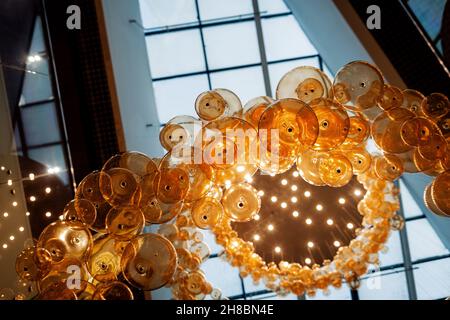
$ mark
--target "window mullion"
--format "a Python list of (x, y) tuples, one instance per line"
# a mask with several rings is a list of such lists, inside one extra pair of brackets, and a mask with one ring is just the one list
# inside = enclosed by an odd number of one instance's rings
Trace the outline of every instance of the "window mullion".
[(264, 41), (260, 13), (259, 9), (258, 0), (252, 0), (256, 30), (258, 40), (258, 44), (260, 55), (261, 62), (264, 81), (266, 96), (272, 96), (272, 92), (270, 82), (270, 78), (269, 74), (267, 58)]

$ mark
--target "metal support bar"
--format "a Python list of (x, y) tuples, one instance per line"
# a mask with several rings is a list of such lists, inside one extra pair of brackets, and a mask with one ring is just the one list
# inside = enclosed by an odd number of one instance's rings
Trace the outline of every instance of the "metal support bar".
[(354, 289), (352, 289), (350, 290), (351, 296), (351, 300), (360, 300), (358, 290)]
[(247, 296), (245, 288), (244, 281), (241, 275), (239, 275), (240, 282), (242, 291), (242, 295), (244, 300), (247, 300)]
[[(399, 231), (400, 235), (401, 246), (403, 258), (404, 262), (405, 272), (409, 297), (410, 300), (417, 300), (417, 295), (414, 276), (410, 250), (409, 245), (407, 234), (406, 225), (405, 227)], [(404, 220), (405, 218), (401, 197), (400, 191), (398, 197), (399, 198), (400, 206), (398, 213)], [(396, 187), (400, 190), (400, 185), (398, 180), (394, 182)]]
[(272, 96), (268, 66), (266, 53), (263, 35), (260, 12), (259, 9), (258, 0), (252, 0), (256, 29), (259, 47), (260, 56), (262, 68), (265, 87), (266, 95), (268, 96)]

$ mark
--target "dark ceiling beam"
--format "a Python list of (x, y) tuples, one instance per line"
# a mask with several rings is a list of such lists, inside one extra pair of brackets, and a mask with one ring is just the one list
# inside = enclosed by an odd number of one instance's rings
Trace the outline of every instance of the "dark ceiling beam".
[[(108, 80), (107, 66), (105, 60), (105, 48), (102, 43), (101, 34), (99, 27), (99, 17), (95, 2), (91, 0), (43, 0), (45, 11), (46, 22), (55, 69), (66, 129), (76, 182), (80, 182), (82, 178), (90, 172), (101, 168), (104, 162), (113, 155), (119, 152), (118, 127), (115, 119), (112, 98), (112, 89)], [(67, 28), (66, 23), (69, 16), (66, 9), (71, 5), (79, 5), (81, 12), (81, 30), (71, 30)]]
[(450, 96), (450, 77), (448, 71), (444, 66), (442, 62), (432, 49), (424, 36), (409, 15), (400, 0), (391, 1), (371, 0), (349, 0), (349, 2), (363, 23), (365, 24), (369, 15), (366, 10), (371, 5), (378, 5), (381, 10), (381, 29), (368, 30), (396, 69), (408, 88), (414, 89), (420, 91), (425, 94), (429, 94), (433, 92), (440, 92)]

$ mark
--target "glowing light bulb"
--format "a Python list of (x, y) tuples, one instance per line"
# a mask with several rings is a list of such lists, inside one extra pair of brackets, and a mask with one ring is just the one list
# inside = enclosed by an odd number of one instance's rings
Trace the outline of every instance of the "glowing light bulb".
[(291, 188), (292, 191), (297, 191), (298, 189), (297, 185), (292, 185)]
[(309, 248), (313, 248), (314, 247), (314, 243), (311, 241), (310, 240), (307, 244), (307, 245)]
[(30, 212), (26, 212), (26, 216), (30, 216)]
[(297, 197), (293, 196), (295, 197), (291, 197), (291, 202), (293, 203), (297, 203), (298, 200)]
[(354, 192), (355, 197), (356, 196), (360, 196), (362, 193), (360, 189), (355, 189)]
[(3, 166), (0, 167), (1, 171), (4, 171), (6, 168)]
[(341, 245), (339, 241), (337, 241), (337, 240), (333, 242), (333, 245), (336, 247), (340, 247), (340, 245)]
[(7, 249), (8, 247), (8, 245), (7, 244), (3, 244), (2, 248), (3, 246), (3, 249)]
[(248, 183), (252, 183), (253, 182), (253, 178), (249, 175), (246, 175), (245, 179)]
[(15, 238), (12, 234), (9, 238), (12, 242)]
[(237, 167), (237, 172), (241, 173), (245, 171), (245, 166), (243, 166), (241, 165)]
[(297, 218), (299, 216), (299, 212), (297, 211), (293, 211), (292, 213), (293, 217)]
[(34, 196), (30, 196), (29, 200), (32, 202), (36, 201), (36, 197)]
[(292, 175), (294, 176), (292, 177), (298, 177), (299, 175), (300, 174), (296, 171), (294, 171)]
[(345, 198), (339, 198), (338, 202), (340, 203), (338, 204), (345, 204), (346, 201)]
[(310, 263), (311, 265), (311, 261), (312, 262), (310, 258), (306, 258), (305, 261), (305, 263), (309, 265)]
[(52, 191), (50, 187), (46, 187), (45, 190), (45, 192), (48, 194), (52, 192), (50, 191)]
[(280, 206), (282, 207), (280, 208), (284, 208), (282, 209), (287, 208), (287, 203), (286, 202), (282, 202)]
[(334, 221), (331, 219), (327, 219), (327, 224), (330, 226), (334, 224)]
[(355, 226), (351, 223), (348, 223), (347, 226), (348, 229), (353, 229), (354, 227)]
[(276, 249), (274, 249), (276, 253), (281, 253), (281, 249), (278, 245), (277, 247), (274, 248)]
[(12, 180), (10, 179), (7, 180), (7, 185), (10, 186), (12, 185)]
[(35, 178), (35, 174), (34, 173), (30, 173), (29, 176), (29, 178), (32, 182)]
[(255, 214), (254, 219), (255, 221), (259, 221), (260, 219), (260, 215), (259, 214)]
[(3, 216), (6, 218), (10, 215), (9, 214), (8, 212), (4, 212)]
[(282, 179), (281, 182), (281, 184), (285, 186), (286, 184), (287, 186), (288, 181), (286, 179)]
[(21, 226), (19, 229), (20, 232), (23, 232), (24, 231), (24, 227)]
[(50, 213), (49, 211), (45, 213), (46, 218), (47, 217), (51, 217), (52, 213), (51, 215), (51, 211)]
[(61, 215), (57, 218), (62, 221), (63, 219), (63, 215)]
[(305, 191), (304, 194), (305, 197), (309, 198), (311, 196), (311, 192), (309, 191)]
[(261, 197), (264, 196), (265, 193), (264, 190), (259, 190), (257, 194), (259, 194), (257, 195)]
[(15, 200), (12, 204), (12, 206), (16, 207), (18, 204)]
[(322, 211), (323, 210), (323, 206), (321, 204), (317, 204), (316, 206), (316, 210), (318, 211)]
[(269, 231), (273, 231), (274, 230), (274, 226), (271, 224), (269, 224), (267, 228)]
[(276, 196), (272, 196), (271, 199), (271, 201), (274, 203), (278, 201), (276, 200), (278, 200)]
[(253, 238), (255, 241), (259, 241), (260, 239), (260, 235), (259, 234), (255, 234), (253, 237)]
[(312, 223), (312, 219), (308, 218), (305, 220), (305, 221), (307, 225), (311, 225)]

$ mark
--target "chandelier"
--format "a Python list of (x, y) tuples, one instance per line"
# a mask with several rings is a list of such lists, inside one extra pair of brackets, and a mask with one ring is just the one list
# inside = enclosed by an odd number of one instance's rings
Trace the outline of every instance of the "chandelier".
[[(99, 171), (92, 172), (77, 186), (75, 198), (63, 210), (61, 219), (48, 225), (35, 243), (30, 244), (17, 256), (16, 267), (23, 288), (16, 293), (16, 299), (133, 299), (132, 287), (147, 291), (169, 286), (175, 299), (225, 299), (220, 290), (210, 283), (201, 269), (210, 252), (201, 230), (212, 230), (218, 244), (224, 248), (221, 256), (256, 283), (263, 282), (267, 288), (279, 294), (313, 295), (319, 290), (327, 291), (330, 286), (338, 288), (347, 283), (352, 289), (358, 287), (369, 266), (379, 264), (379, 252), (386, 250), (385, 244), (392, 231), (401, 229), (405, 222), (396, 212), (399, 208), (398, 188), (392, 183), (404, 173), (424, 173), (435, 178), (424, 192), (424, 202), (431, 211), (442, 216), (450, 216), (450, 150), (447, 145), (450, 132), (449, 99), (438, 92), (427, 96), (410, 89), (402, 90), (385, 82), (380, 70), (368, 63), (355, 60), (338, 71), (333, 82), (319, 69), (304, 66), (293, 69), (282, 77), (276, 91), (276, 99), (264, 96), (253, 99), (243, 106), (236, 94), (223, 88), (201, 93), (194, 103), (199, 118), (178, 115), (166, 124), (160, 134), (161, 145), (168, 151), (164, 158), (154, 159), (137, 152), (127, 152), (111, 157)], [(157, 233), (144, 233), (145, 225), (159, 225)]]

